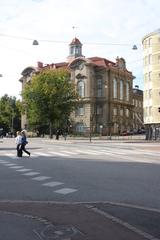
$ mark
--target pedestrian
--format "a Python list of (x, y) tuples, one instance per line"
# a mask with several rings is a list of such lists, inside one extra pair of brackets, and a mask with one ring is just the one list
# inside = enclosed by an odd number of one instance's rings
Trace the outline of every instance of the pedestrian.
[(17, 157), (22, 157), (22, 151), (21, 147), (22, 143), (22, 136), (20, 131), (17, 131), (16, 135), (17, 135), (15, 139), (16, 146), (17, 152)]
[(60, 133), (60, 129), (57, 129), (56, 134), (56, 140), (59, 140)]
[(27, 145), (28, 143), (25, 131), (24, 130), (21, 132), (22, 136), (22, 142), (21, 147), (22, 151), (23, 151), (28, 154), (29, 157), (31, 154), (29, 151), (27, 151), (25, 147), (26, 147), (26, 143)]

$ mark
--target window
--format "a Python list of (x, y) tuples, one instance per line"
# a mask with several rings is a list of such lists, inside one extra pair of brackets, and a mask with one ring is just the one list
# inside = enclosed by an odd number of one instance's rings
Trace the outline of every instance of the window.
[(76, 46), (75, 50), (75, 54), (79, 54), (80, 52), (80, 50), (78, 46)]
[(126, 109), (126, 117), (129, 117), (129, 111), (130, 110)]
[(113, 98), (117, 98), (118, 97), (117, 92), (117, 79), (114, 78), (113, 81)]
[(152, 95), (152, 89), (150, 89), (149, 92), (149, 99), (151, 99)]
[(75, 116), (80, 116), (84, 115), (84, 106), (85, 105), (81, 104), (77, 107), (75, 114), (77, 115)]
[(120, 80), (120, 100), (123, 100), (123, 80)]
[(152, 107), (149, 107), (149, 111), (148, 112), (150, 117), (152, 114)]
[(85, 127), (83, 123), (77, 123), (76, 126), (76, 132), (84, 132), (85, 131)]
[(121, 107), (120, 112), (120, 116), (123, 116), (123, 109)]
[(74, 46), (70, 47), (70, 53), (71, 55), (74, 54), (74, 47), (72, 47)]
[(151, 47), (152, 42), (152, 38), (149, 38), (148, 43), (149, 47)]
[(103, 107), (101, 105), (97, 105), (97, 115), (102, 115), (103, 113)]
[(149, 76), (148, 74), (149, 81), (151, 81), (152, 73), (153, 72), (149, 72)]
[(129, 101), (129, 82), (126, 82), (126, 100)]
[(152, 64), (152, 55), (150, 53), (148, 56), (148, 64)]
[(103, 83), (102, 79), (98, 78), (100, 79), (97, 79), (97, 97), (102, 97), (103, 95)]
[(85, 95), (85, 86), (84, 81), (80, 80), (77, 85), (77, 87), (78, 93), (80, 97), (84, 97)]
[(113, 115), (116, 116), (117, 114), (117, 108), (113, 108)]

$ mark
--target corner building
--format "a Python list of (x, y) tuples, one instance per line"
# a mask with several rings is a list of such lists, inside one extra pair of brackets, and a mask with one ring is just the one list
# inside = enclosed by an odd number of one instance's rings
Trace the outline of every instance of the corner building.
[[(69, 69), (71, 74), (71, 80), (75, 83), (78, 93), (81, 98), (79, 105), (71, 115), (70, 120), (73, 132), (84, 133), (91, 131), (94, 133), (99, 133), (106, 135), (117, 134), (125, 130), (129, 130), (133, 128), (133, 109), (134, 107), (132, 99), (133, 98), (132, 87), (134, 77), (131, 72), (127, 70), (125, 59), (117, 57), (115, 62), (99, 57), (95, 57), (87, 58), (82, 55), (82, 43), (75, 37), (69, 45), (69, 55), (66, 62), (44, 65), (42, 63), (38, 63), (37, 72), (46, 68), (53, 69), (63, 67)], [(22, 76), (21, 83), (26, 82), (26, 76)], [(25, 69), (22, 73), (27, 71)]]
[(150, 140), (151, 139), (156, 139), (160, 138), (160, 29), (146, 35), (142, 40), (143, 48), (143, 53), (144, 57), (143, 59), (144, 65), (143, 69), (144, 75), (144, 105), (143, 103), (144, 111), (144, 123), (147, 131), (146, 132), (146, 139)]

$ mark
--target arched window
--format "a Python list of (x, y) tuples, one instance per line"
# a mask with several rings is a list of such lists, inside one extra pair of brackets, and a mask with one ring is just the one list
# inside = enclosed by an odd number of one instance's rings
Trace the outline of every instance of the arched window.
[(129, 101), (129, 82), (127, 80), (126, 85), (126, 100)]
[(84, 81), (80, 80), (77, 85), (77, 90), (80, 97), (84, 97), (85, 95), (85, 86)]
[(113, 98), (117, 98), (118, 97), (117, 92), (117, 79), (114, 78), (113, 81)]
[(123, 100), (124, 92), (123, 91), (123, 86), (124, 88), (123, 84), (124, 86), (123, 80), (120, 80), (120, 100)]

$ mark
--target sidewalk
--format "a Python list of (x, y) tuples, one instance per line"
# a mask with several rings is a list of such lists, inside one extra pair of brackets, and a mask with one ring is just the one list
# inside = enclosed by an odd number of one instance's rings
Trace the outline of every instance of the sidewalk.
[[(21, 202), (15, 201), (11, 202), (0, 201), (0, 213), (1, 215), (4, 211), (17, 213), (21, 214), (21, 217), (26, 217), (32, 215), (35, 220), (39, 221), (43, 221), (47, 220), (46, 225), (48, 224), (45, 231), (46, 238), (39, 238), (47, 240), (49, 239), (66, 240), (127, 240), (144, 240), (149, 239), (135, 229), (126, 224), (121, 221), (115, 219), (95, 208), (90, 205), (84, 204), (77, 204), (46, 202)], [(47, 236), (51, 236), (48, 239)], [(44, 236), (44, 230), (43, 233)]]

